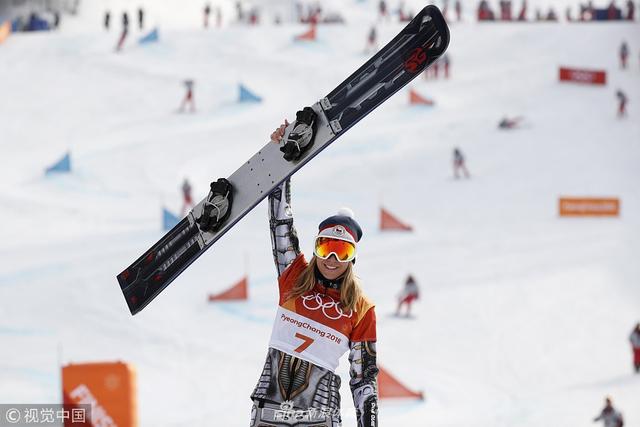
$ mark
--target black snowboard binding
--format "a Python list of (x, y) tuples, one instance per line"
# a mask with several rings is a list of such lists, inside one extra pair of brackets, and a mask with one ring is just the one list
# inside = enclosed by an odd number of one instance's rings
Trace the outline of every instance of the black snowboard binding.
[(311, 107), (307, 107), (296, 113), (296, 120), (293, 126), (293, 130), (289, 134), (285, 143), (280, 149), (284, 154), (284, 159), (288, 161), (294, 161), (300, 159), (303, 153), (307, 151), (313, 144), (315, 135), (316, 119), (317, 115)]
[(226, 178), (221, 178), (210, 184), (210, 191), (204, 204), (202, 214), (196, 220), (201, 230), (215, 232), (222, 226), (230, 214), (233, 198), (232, 185)]

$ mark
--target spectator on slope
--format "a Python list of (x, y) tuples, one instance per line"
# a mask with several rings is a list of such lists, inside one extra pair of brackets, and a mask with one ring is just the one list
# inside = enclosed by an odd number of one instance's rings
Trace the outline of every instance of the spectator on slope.
[(618, 117), (622, 117), (626, 116), (626, 106), (628, 99), (626, 95), (623, 91), (619, 89), (616, 93), (616, 96), (618, 100)]
[(419, 290), (417, 284), (414, 279), (410, 274), (406, 280), (403, 290), (398, 296), (398, 304), (397, 309), (395, 315), (400, 316), (401, 309), (404, 304), (407, 307), (405, 316), (410, 317), (411, 308), (412, 302), (419, 298)]
[(546, 21), (555, 22), (559, 21), (558, 20), (558, 17), (553, 7), (550, 7), (546, 16)]
[(520, 117), (509, 118), (505, 116), (500, 121), (498, 125), (498, 128), (504, 130), (508, 130), (517, 128), (523, 119), (524, 118)]
[(543, 19), (542, 12), (540, 8), (536, 8), (535, 13), (535, 20), (538, 21), (542, 21)]
[(122, 32), (116, 48), (116, 51), (121, 51), (128, 33), (129, 25), (129, 19), (128, 14), (127, 12), (123, 12), (122, 19)]
[(144, 14), (145, 16), (144, 9), (141, 7), (139, 7), (137, 11), (138, 22), (138, 26), (140, 30), (143, 30), (144, 28)]
[(465, 178), (469, 179), (470, 175), (466, 167), (465, 159), (460, 149), (456, 147), (453, 153), (453, 158), (454, 178), (459, 180), (459, 171), (461, 170), (464, 174)]
[(504, 0), (500, 0), (499, 2), (500, 16), (500, 20), (508, 20), (507, 17), (507, 10), (508, 4), (507, 6), (508, 1)]
[(106, 10), (104, 16), (104, 27), (108, 32), (110, 25), (110, 21), (111, 15), (109, 10)]
[(259, 22), (259, 16), (258, 9), (256, 8), (254, 8), (250, 10), (249, 15), (249, 24), (252, 25), (257, 25)]
[(490, 8), (488, 2), (485, 0), (481, 0), (478, 6), (477, 17), (479, 21), (491, 20), (495, 20), (495, 16), (493, 12)]
[(605, 401), (605, 406), (599, 415), (592, 421), (596, 422), (602, 420), (604, 423), (604, 427), (624, 427), (624, 422), (621, 413), (616, 410), (612, 405), (611, 399), (608, 396)]
[(629, 49), (627, 44), (625, 40), (620, 44), (619, 53), (620, 65), (622, 69), (626, 69), (627, 67), (627, 61), (629, 54)]
[(184, 83), (186, 91), (183, 99), (179, 109), (180, 113), (184, 112), (185, 107), (189, 104), (191, 114), (195, 112), (195, 107), (193, 91), (194, 84), (194, 80), (185, 80)]
[(454, 7), (456, 16), (456, 19), (459, 23), (462, 19), (462, 8), (460, 0), (456, 0), (455, 3)]
[(184, 217), (188, 210), (192, 209), (194, 207), (194, 203), (192, 197), (192, 188), (187, 178), (185, 178), (181, 187), (183, 198), (183, 204), (181, 212), (181, 216)]
[(203, 11), (204, 23), (204, 27), (205, 29), (208, 28), (209, 24), (209, 19), (211, 11), (211, 8), (209, 3), (207, 3), (204, 8)]
[(526, 21), (527, 5), (527, 0), (523, 0), (522, 3), (522, 5), (518, 15), (518, 21)]
[(378, 49), (377, 42), (377, 32), (375, 26), (372, 26), (369, 32), (367, 39), (367, 43), (365, 49), (365, 54), (367, 54), (371, 52), (375, 53)]
[(58, 29), (60, 24), (60, 15), (59, 11), (55, 10), (53, 13), (54, 20), (53, 21), (53, 27), (54, 29)]
[(222, 11), (221, 7), (216, 7), (216, 27), (219, 28), (222, 26)]
[(636, 373), (640, 373), (640, 323), (638, 323), (630, 335), (629, 340), (631, 344), (633, 353), (633, 359), (634, 369)]
[(586, 19), (587, 20), (594, 20), (595, 16), (595, 8), (592, 0), (589, 0), (585, 9)]
[(628, 0), (626, 6), (627, 4), (627, 12), (626, 19), (632, 21), (634, 21), (635, 17), (635, 4), (632, 0)]
[(388, 20), (389, 17), (387, 5), (385, 0), (380, 0), (378, 4), (379, 19), (380, 18), (384, 20)]
[(440, 62), (443, 60), (441, 56), (441, 58), (437, 59), (433, 64), (424, 71), (424, 78), (427, 79), (432, 78), (437, 79), (439, 74)]
[(243, 22), (245, 18), (245, 16), (242, 4), (240, 1), (236, 1), (235, 4), (237, 20), (239, 22)]
[(617, 20), (619, 17), (619, 11), (617, 7), (616, 8), (615, 0), (612, 0), (609, 5), (607, 9), (607, 19), (610, 20)]
[(448, 79), (450, 75), (450, 58), (448, 53), (445, 53), (443, 59), (442, 57), (444, 71), (444, 75), (445, 79)]

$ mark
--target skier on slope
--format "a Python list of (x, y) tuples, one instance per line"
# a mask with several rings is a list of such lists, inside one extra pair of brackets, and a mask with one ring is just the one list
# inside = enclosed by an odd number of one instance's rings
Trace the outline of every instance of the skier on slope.
[(128, 14), (127, 12), (123, 12), (122, 17), (122, 32), (116, 47), (116, 51), (121, 51), (128, 34), (129, 24), (129, 19)]
[(204, 8), (203, 11), (204, 23), (204, 27), (205, 29), (208, 28), (209, 24), (209, 19), (211, 11), (211, 8), (209, 3), (207, 3)]
[(184, 112), (187, 105), (189, 105), (191, 114), (195, 112), (195, 106), (193, 90), (194, 86), (194, 81), (189, 79), (183, 82), (186, 90), (185, 95), (182, 101), (178, 111), (180, 113)]
[[(334, 372), (342, 355), (349, 350), (350, 372), (350, 385), (355, 406), (358, 427), (378, 426), (377, 414), (376, 318), (373, 305), (364, 294), (354, 273), (356, 246), (362, 236), (362, 230), (350, 211), (343, 210), (321, 222), (315, 241), (314, 255), (308, 263), (300, 251), (298, 238), (294, 227), (290, 204), (290, 180), (286, 181), (268, 196), (268, 206), (273, 255), (279, 278), (279, 305), (262, 374), (251, 396), (253, 403), (250, 426), (293, 426), (336, 427), (341, 425), (339, 391), (341, 380)], [(281, 142), (287, 121), (270, 135), (273, 142)]]
[(510, 118), (505, 116), (500, 120), (498, 124), (498, 128), (504, 130), (509, 130), (517, 128), (519, 126), (523, 119), (523, 117), (516, 117)]
[(398, 297), (398, 304), (396, 312), (396, 316), (400, 316), (401, 307), (406, 304), (407, 308), (406, 313), (406, 317), (410, 317), (411, 307), (412, 301), (419, 299), (419, 290), (417, 284), (414, 279), (410, 274), (405, 283), (404, 288)]
[(455, 3), (455, 8), (456, 18), (459, 23), (462, 19), (462, 9), (461, 2), (458, 0), (456, 0)]
[(605, 400), (605, 406), (602, 410), (599, 416), (595, 417), (593, 421), (595, 422), (603, 420), (604, 424), (604, 427), (623, 427), (624, 423), (623, 418), (620, 412), (615, 409), (612, 405), (611, 399), (608, 396)]
[(619, 53), (620, 65), (622, 69), (626, 69), (627, 67), (627, 61), (629, 54), (629, 50), (628, 45), (625, 40), (620, 44)]
[(616, 91), (616, 97), (618, 100), (618, 117), (622, 117), (626, 116), (627, 110), (626, 112), (626, 107), (628, 100), (627, 95), (620, 89)]
[(630, 335), (629, 340), (631, 344), (633, 353), (633, 360), (634, 368), (636, 373), (640, 373), (640, 323), (638, 323)]
[(368, 52), (372, 51), (375, 53), (378, 49), (377, 42), (377, 34), (376, 27), (372, 26), (369, 32), (367, 39), (367, 43), (365, 49), (365, 54), (370, 53)]
[(139, 7), (137, 11), (138, 21), (138, 26), (140, 30), (143, 30), (144, 28), (144, 17), (145, 13), (143, 8), (141, 7)]
[(181, 212), (181, 216), (184, 217), (187, 211), (195, 206), (193, 201), (192, 194), (192, 188), (190, 183), (187, 178), (185, 178), (181, 187), (182, 192), (183, 196), (183, 204)]
[(445, 53), (443, 56), (442, 60), (443, 64), (444, 74), (445, 79), (448, 79), (450, 75), (450, 58), (448, 53)]
[(467, 179), (471, 177), (466, 167), (465, 160), (464, 156), (459, 148), (455, 147), (453, 153), (453, 160), (454, 178), (457, 179), (459, 178), (459, 171), (462, 171)]

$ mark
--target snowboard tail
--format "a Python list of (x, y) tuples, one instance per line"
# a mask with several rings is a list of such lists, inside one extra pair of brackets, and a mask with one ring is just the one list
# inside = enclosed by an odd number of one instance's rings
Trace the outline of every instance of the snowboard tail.
[[(187, 216), (130, 266), (117, 276), (118, 281), (132, 315), (138, 313), (161, 292), (192, 263), (279, 185), (302, 167), (345, 132), (413, 79), (442, 55), (449, 44), (449, 32), (443, 16), (435, 6), (427, 6), (392, 40), (355, 72), (312, 107), (316, 115), (314, 144), (295, 161), (285, 161), (279, 144), (268, 143), (228, 178), (233, 190), (233, 199), (227, 219), (216, 231), (204, 230), (199, 227), (197, 219), (202, 217), (207, 198), (197, 204)], [(284, 141), (293, 127), (292, 123), (285, 131)]]

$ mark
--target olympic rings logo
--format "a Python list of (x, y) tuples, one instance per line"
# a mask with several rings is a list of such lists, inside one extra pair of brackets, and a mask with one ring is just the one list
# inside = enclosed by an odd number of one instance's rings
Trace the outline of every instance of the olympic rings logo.
[(353, 314), (353, 310), (349, 310), (349, 314), (345, 314), (337, 302), (330, 296), (325, 296), (330, 300), (326, 302), (323, 302), (323, 298), (318, 292), (312, 295), (302, 296), (302, 300), (304, 307), (311, 311), (322, 310), (322, 312), (328, 319), (337, 320), (343, 317), (351, 318)]

